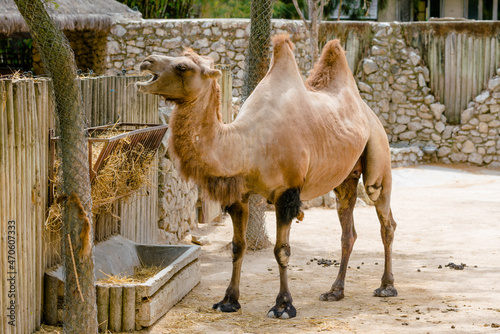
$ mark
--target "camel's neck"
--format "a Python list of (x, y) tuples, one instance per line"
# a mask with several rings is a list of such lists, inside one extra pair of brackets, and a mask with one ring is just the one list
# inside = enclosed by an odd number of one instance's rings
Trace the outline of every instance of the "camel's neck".
[(213, 158), (209, 152), (213, 152), (214, 140), (219, 137), (217, 135), (224, 126), (221, 119), (220, 108), (220, 93), (218, 84), (214, 81), (211, 87), (193, 101), (178, 103), (172, 114), (170, 122), (170, 127), (172, 131), (172, 135), (170, 139), (170, 144), (174, 154), (179, 158), (182, 173), (187, 177), (197, 179), (200, 174), (206, 174), (207, 172), (218, 173), (217, 169), (212, 160)]
[(212, 88), (194, 101), (179, 103), (173, 112), (170, 122), (170, 126), (172, 133), (170, 137), (170, 148), (178, 159), (181, 174), (187, 179), (191, 179), (205, 190), (214, 199), (226, 204), (232, 203), (240, 198), (243, 191), (244, 181), (236, 166), (240, 164), (238, 157), (234, 157), (230, 152), (235, 152), (234, 143), (227, 125), (223, 124), (220, 112), (220, 92), (218, 84), (214, 81)]

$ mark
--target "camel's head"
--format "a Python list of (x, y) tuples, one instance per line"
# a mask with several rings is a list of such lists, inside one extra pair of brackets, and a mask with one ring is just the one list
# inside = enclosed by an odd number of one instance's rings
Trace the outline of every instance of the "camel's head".
[(170, 57), (158, 55), (147, 56), (140, 65), (141, 72), (152, 74), (152, 77), (148, 81), (136, 83), (140, 92), (159, 95), (163, 96), (167, 100), (177, 102), (189, 101), (196, 98), (205, 91), (212, 87), (213, 80), (221, 76), (221, 72), (213, 68), (214, 62), (211, 58), (199, 55), (191, 50), (186, 50), (182, 56), (178, 57)]

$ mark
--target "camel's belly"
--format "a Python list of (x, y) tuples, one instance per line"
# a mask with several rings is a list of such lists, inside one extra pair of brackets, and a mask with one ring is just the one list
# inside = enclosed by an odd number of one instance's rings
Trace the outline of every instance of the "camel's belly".
[(338, 186), (348, 177), (362, 153), (362, 149), (357, 148), (353, 148), (349, 153), (343, 152), (343, 154), (330, 155), (316, 161), (311, 162), (301, 193), (301, 200), (310, 200), (318, 197), (324, 195)]

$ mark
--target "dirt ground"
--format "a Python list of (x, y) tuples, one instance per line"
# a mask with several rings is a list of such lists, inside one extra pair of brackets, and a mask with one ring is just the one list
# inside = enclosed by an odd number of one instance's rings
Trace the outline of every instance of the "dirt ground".
[[(230, 219), (203, 226), (201, 230), (212, 243), (202, 247), (202, 282), (177, 305), (145, 333), (313, 333), (317, 332), (350, 333), (500, 333), (500, 280), (500, 171), (471, 168), (451, 168), (447, 166), (421, 166), (393, 170), (394, 187), (392, 203), (393, 213), (398, 225), (393, 250), (394, 274), (399, 296), (394, 298), (372, 298), (372, 291), (379, 286), (383, 268), (383, 248), (379, 233), (379, 224), (373, 207), (359, 205), (355, 210), (355, 222), (358, 236), (350, 261), (350, 269), (347, 273), (345, 298), (337, 302), (321, 302), (318, 296), (329, 289), (339, 269), (334, 266), (324, 267), (310, 261), (313, 257), (340, 261), (340, 228), (336, 212), (330, 209), (316, 208), (306, 210), (304, 222), (293, 223), (291, 234), (292, 255), (290, 260), (289, 281), (298, 317), (288, 320), (267, 319), (265, 315), (273, 304), (279, 288), (277, 265), (271, 248), (247, 252), (243, 266), (240, 302), (243, 308), (235, 314), (223, 314), (211, 310), (211, 306), (222, 298), (230, 277), (231, 255), (227, 246), (232, 236)], [(267, 212), (267, 228), (272, 240), (275, 230), (275, 212)], [(449, 269), (446, 265), (451, 262), (466, 265), (463, 270)]]

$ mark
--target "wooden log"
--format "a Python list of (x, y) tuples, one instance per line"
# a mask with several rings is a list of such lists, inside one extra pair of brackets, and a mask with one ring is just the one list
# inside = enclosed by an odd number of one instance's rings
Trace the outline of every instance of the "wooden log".
[(473, 80), (472, 75), (474, 63), (474, 41), (472, 37), (468, 37), (468, 44), (467, 42), (468, 52), (467, 73), (467, 89), (466, 93), (467, 97), (467, 103), (472, 100), (473, 88)]
[(455, 90), (455, 94), (454, 101), (455, 99), (454, 123), (460, 124), (461, 112), (461, 90), (462, 84), (461, 86), (462, 78), (462, 34), (457, 35), (456, 56), (456, 77)]
[(490, 42), (490, 71), (489, 78), (491, 78), (496, 75), (495, 52), (495, 38), (491, 38), (489, 42)]
[(467, 76), (468, 56), (468, 52), (467, 54), (468, 47), (467, 42), (467, 38), (466, 34), (462, 34), (462, 66), (461, 91), (461, 95), (460, 110), (462, 111), (466, 109), (467, 107), (468, 100), (467, 99)]
[(443, 36), (439, 37), (439, 43), (438, 50), (439, 58), (438, 62), (439, 66), (439, 82), (440, 102), (444, 104), (445, 102), (445, 67), (446, 63), (445, 56), (445, 41)]
[(122, 286), (111, 286), (109, 289), (109, 330), (117, 332), (121, 332), (122, 320), (122, 298), (123, 290)]
[(110, 290), (108, 286), (100, 285), (96, 285), (97, 309), (97, 316), (99, 328), (99, 333), (107, 333), (109, 324), (110, 298)]
[(456, 34), (452, 33), (450, 36), (450, 51), (449, 55), (450, 63), (448, 68), (449, 72), (449, 81), (446, 83), (450, 86), (448, 96), (446, 99), (447, 103), (447, 107), (445, 112), (447, 113), (447, 117), (451, 122), (456, 124), (457, 120), (456, 113), (457, 113), (456, 106), (456, 80), (457, 72), (456, 74), (457, 64), (457, 53)]
[(490, 46), (491, 46), (489, 38), (485, 38), (483, 39), (484, 47), (484, 52), (483, 56), (484, 58), (483, 87), (486, 88), (489, 80), (490, 78), (490, 61), (491, 57)]
[(57, 307), (58, 297), (58, 283), (59, 281), (57, 277), (51, 275), (45, 274), (44, 279), (44, 305), (43, 310), (44, 318), (44, 322), (48, 325), (54, 326), (57, 325), (58, 317), (58, 311)]
[(122, 332), (133, 332), (135, 329), (135, 286), (131, 285), (123, 285), (123, 295), (122, 299), (123, 303), (122, 324)]
[(477, 75), (479, 63), (478, 62), (478, 49), (479, 45), (478, 40), (477, 38), (474, 38), (474, 43), (473, 50), (474, 54), (473, 61), (472, 66), (473, 64), (471, 76), (472, 76), (472, 98), (475, 98), (476, 95), (477, 97), (478, 89)]

